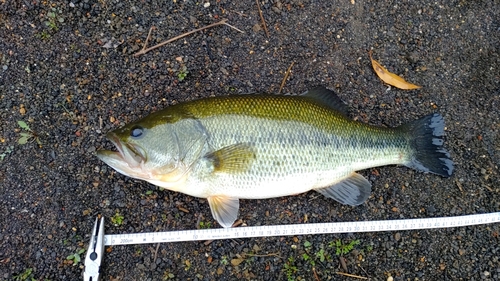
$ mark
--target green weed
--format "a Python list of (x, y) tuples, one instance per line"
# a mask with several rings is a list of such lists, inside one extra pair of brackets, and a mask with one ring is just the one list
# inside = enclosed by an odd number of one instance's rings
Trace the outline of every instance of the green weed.
[(294, 265), (295, 261), (293, 257), (289, 257), (287, 262), (285, 263), (283, 267), (283, 271), (285, 272), (288, 281), (293, 281), (295, 280), (295, 276), (294, 275), (298, 272), (298, 268)]
[(228, 258), (227, 256), (222, 256), (220, 263), (223, 265), (227, 265), (229, 263)]
[(32, 274), (33, 270), (32, 268), (28, 268), (23, 272), (18, 275), (14, 275), (13, 277), (15, 281), (36, 281)]
[(323, 262), (328, 259), (328, 255), (327, 254), (323, 248), (321, 248), (317, 253), (316, 251), (315, 257), (321, 261), (322, 262)]
[(64, 22), (64, 18), (59, 14), (63, 13), (59, 10), (55, 8), (53, 8), (48, 12), (47, 13), (47, 20), (44, 22), (47, 27), (51, 30), (53, 31), (57, 31), (59, 30), (58, 23), (62, 23)]
[(27, 143), (31, 140), (35, 140), (38, 144), (39, 146), (43, 146), (40, 140), (38, 135), (31, 129), (27, 123), (21, 120), (20, 120), (18, 121), (17, 121), (20, 128), (25, 131), (20, 132), (20, 138), (17, 142), (22, 145)]
[(111, 217), (111, 221), (115, 226), (119, 226), (123, 224), (124, 217), (118, 212), (117, 211), (113, 217)]
[(68, 256), (67, 256), (66, 260), (71, 260), (73, 262), (73, 266), (76, 266), (81, 260), (81, 256), (85, 251), (85, 249), (80, 249), (75, 253)]
[(176, 278), (175, 277), (175, 275), (167, 271), (165, 271), (163, 275), (162, 281), (163, 280), (167, 280)]
[(206, 222), (200, 221), (199, 226), (200, 229), (207, 229), (211, 228), (211, 222)]
[(13, 151), (14, 147), (15, 146), (7, 146), (4, 152), (0, 153), (0, 161), (4, 160), (5, 157)]
[(331, 248), (335, 247), (336, 249), (336, 255), (338, 255), (338, 256), (347, 254), (353, 249), (355, 245), (359, 245), (360, 243), (360, 241), (358, 240), (354, 240), (347, 244), (341, 243), (343, 242), (339, 239), (335, 241), (331, 241), (329, 244), (330, 249)]
[(313, 259), (306, 253), (305, 252), (302, 256), (303, 260), (310, 263), (313, 267), (315, 266), (315, 262), (314, 259)]
[(50, 38), (51, 37), (50, 33), (46, 30), (43, 30), (43, 31), (36, 35), (39, 38), (43, 40), (46, 40)]
[(177, 75), (179, 81), (183, 81), (186, 77), (189, 72), (187, 69), (188, 68), (184, 65), (182, 65)]
[(316, 265), (316, 261), (324, 262), (330, 259), (331, 258), (329, 254), (327, 253), (323, 247), (322, 245), (319, 250), (319, 251), (315, 252), (313, 256), (311, 256), (313, 252), (312, 249), (312, 245), (309, 241), (305, 241), (304, 243), (305, 251), (307, 252), (302, 255), (302, 258), (314, 267)]

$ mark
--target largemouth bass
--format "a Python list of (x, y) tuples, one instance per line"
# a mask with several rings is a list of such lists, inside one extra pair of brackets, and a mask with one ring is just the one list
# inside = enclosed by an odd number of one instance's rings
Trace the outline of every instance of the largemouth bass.
[(108, 133), (107, 138), (114, 143), (118, 151), (101, 150), (96, 153), (99, 158), (120, 173), (174, 191), (207, 199), (213, 216), (223, 227), (231, 227), (238, 215), (239, 199), (262, 199), (296, 194), (314, 190), (341, 203), (354, 206), (364, 203), (371, 193), (371, 183), (355, 171), (384, 165), (397, 164), (447, 177), (451, 175), (454, 168), (448, 152), (443, 148), (444, 120), (437, 112), (397, 128), (376, 127), (347, 118), (347, 106), (332, 92), (321, 86), (298, 96), (260, 95), (244, 95), (213, 97), (177, 104), (149, 115), (144, 118)]

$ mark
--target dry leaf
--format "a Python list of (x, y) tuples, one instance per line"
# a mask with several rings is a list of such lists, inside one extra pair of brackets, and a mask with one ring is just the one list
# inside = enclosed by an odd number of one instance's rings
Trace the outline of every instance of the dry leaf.
[(373, 68), (376, 73), (381, 80), (388, 84), (396, 87), (402, 89), (417, 89), (422, 87), (420, 86), (409, 83), (399, 76), (395, 74), (390, 72), (381, 65), (376, 60), (372, 59), (371, 52), (369, 53)]
[(245, 259), (243, 258), (236, 258), (231, 260), (231, 263), (233, 266), (237, 266), (241, 264)]

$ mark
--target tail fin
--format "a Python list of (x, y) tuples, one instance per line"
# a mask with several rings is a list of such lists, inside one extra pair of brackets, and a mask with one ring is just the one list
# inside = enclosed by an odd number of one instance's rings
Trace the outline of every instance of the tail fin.
[(450, 177), (454, 169), (453, 163), (447, 150), (443, 147), (444, 123), (444, 119), (440, 114), (434, 113), (412, 122), (411, 123), (400, 126), (401, 129), (409, 133), (410, 143), (412, 150), (409, 161), (405, 166), (426, 172), (431, 172), (446, 177)]

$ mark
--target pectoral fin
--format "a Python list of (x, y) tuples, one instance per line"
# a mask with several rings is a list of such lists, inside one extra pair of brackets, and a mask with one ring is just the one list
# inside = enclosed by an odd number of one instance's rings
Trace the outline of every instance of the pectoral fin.
[(225, 228), (228, 228), (232, 226), (238, 215), (239, 205), (239, 199), (225, 196), (211, 196), (207, 198), (210, 206), (213, 217), (217, 220), (219, 224)]
[(343, 204), (354, 206), (359, 205), (365, 202), (371, 193), (371, 186), (370, 182), (358, 173), (352, 173), (350, 176), (335, 184), (331, 186), (315, 190), (327, 197), (331, 198)]
[(249, 169), (255, 159), (255, 152), (253, 146), (243, 143), (240, 143), (228, 146), (208, 154), (205, 157), (211, 161), (212, 161), (215, 172), (236, 173), (243, 172)]

